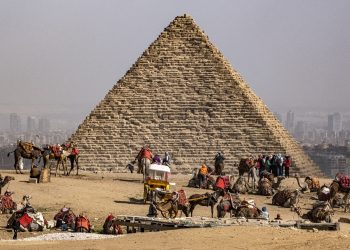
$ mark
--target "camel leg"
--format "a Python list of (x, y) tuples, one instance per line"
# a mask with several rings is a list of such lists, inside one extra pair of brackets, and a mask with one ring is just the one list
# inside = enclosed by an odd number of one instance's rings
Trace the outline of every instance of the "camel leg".
[(55, 177), (57, 177), (57, 173), (59, 168), (59, 160), (57, 160), (56, 170)]
[(17, 158), (15, 156), (15, 161), (14, 166), (16, 173), (17, 175), (18, 173), (18, 168), (19, 170), (18, 163), (19, 163)]

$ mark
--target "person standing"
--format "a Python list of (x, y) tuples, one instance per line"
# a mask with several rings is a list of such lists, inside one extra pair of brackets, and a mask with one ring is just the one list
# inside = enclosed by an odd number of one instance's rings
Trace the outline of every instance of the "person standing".
[(204, 185), (206, 181), (206, 178), (208, 174), (208, 168), (204, 163), (199, 170), (197, 175), (199, 179), (199, 188), (202, 188)]
[(284, 165), (285, 173), (285, 177), (288, 178), (289, 178), (289, 170), (292, 164), (291, 157), (288, 155), (286, 155), (285, 158), (283, 165)]
[(170, 166), (171, 162), (171, 157), (169, 153), (170, 152), (165, 152), (165, 155), (163, 159), (163, 165), (165, 165)]

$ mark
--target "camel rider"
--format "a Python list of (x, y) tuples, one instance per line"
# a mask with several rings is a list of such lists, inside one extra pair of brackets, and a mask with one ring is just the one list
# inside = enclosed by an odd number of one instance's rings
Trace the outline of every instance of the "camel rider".
[(224, 155), (220, 152), (218, 152), (215, 157), (215, 159), (214, 157), (215, 162), (221, 160), (225, 160), (225, 159)]
[(207, 175), (208, 175), (208, 168), (204, 163), (199, 170), (197, 175), (199, 179), (199, 188), (202, 188), (204, 183), (205, 183)]

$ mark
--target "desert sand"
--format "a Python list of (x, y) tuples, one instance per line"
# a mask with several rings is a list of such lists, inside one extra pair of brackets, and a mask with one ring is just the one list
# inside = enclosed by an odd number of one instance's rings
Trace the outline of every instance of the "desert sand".
[[(339, 231), (318, 231), (284, 228), (276, 228), (257, 226), (237, 226), (196, 229), (187, 229), (171, 231), (125, 234), (114, 239), (75, 241), (11, 241), (13, 233), (1, 227), (0, 234), (0, 249), (114, 249), (118, 248), (125, 249), (346, 249), (350, 244), (350, 224), (341, 223)], [(2, 176), (9, 175), (15, 176), (15, 180), (10, 183), (9, 190), (16, 192), (13, 196), (15, 201), (19, 201), (23, 195), (29, 194), (33, 197), (31, 203), (38, 211), (42, 212), (47, 220), (51, 220), (56, 213), (65, 205), (72, 208), (75, 213), (83, 212), (87, 213), (92, 223), (97, 231), (101, 229), (105, 219), (109, 213), (116, 215), (146, 215), (148, 211), (148, 205), (142, 204), (143, 185), (141, 181), (141, 175), (121, 173), (94, 173), (82, 172), (80, 176), (60, 177), (52, 177), (51, 183), (36, 184), (28, 183), (28, 175), (17, 175), (12, 172), (2, 172)], [(266, 206), (272, 219), (280, 212), (283, 220), (295, 220), (299, 217), (288, 208), (283, 208), (271, 205), (271, 197), (252, 195), (241, 195), (245, 198), (254, 200), (259, 207)], [(183, 187), (188, 195), (196, 193), (204, 193), (208, 191), (185, 187), (190, 176), (186, 175), (172, 175), (172, 182), (176, 183), (175, 191)], [(309, 209), (314, 201), (310, 198), (316, 194), (302, 194), (299, 204), (305, 212)], [(194, 216), (210, 216), (210, 208), (197, 206), (194, 212)], [(341, 217), (350, 218), (350, 213), (344, 213), (342, 209), (337, 208), (332, 221), (336, 221)], [(281, 185), (287, 187), (298, 188), (295, 178), (289, 178)], [(19, 238), (32, 237), (43, 233), (40, 232), (33, 233), (19, 233)], [(0, 214), (0, 225), (4, 227), (9, 215)], [(321, 183), (331, 183), (331, 179), (321, 179)], [(44, 233), (57, 232), (56, 230), (44, 231)]]

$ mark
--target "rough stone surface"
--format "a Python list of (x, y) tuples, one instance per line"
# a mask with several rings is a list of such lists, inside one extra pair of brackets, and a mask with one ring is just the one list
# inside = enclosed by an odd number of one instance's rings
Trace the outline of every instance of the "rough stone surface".
[(184, 15), (176, 18), (149, 47), (95, 108), (70, 138), (78, 144), (81, 152), (80, 165), (86, 169), (108, 169), (112, 168), (116, 171), (123, 171), (125, 167), (135, 156), (143, 145), (149, 144), (154, 152), (162, 153), (170, 151), (178, 171), (184, 172), (204, 162), (212, 166), (216, 151), (223, 151), (227, 159), (225, 169), (235, 173), (240, 158), (263, 153), (279, 153), (291, 155), (296, 166), (290, 171), (298, 171), (301, 175), (310, 174), (321, 174), (320, 170), (304, 153), (298, 144), (256, 95), (196, 24), (191, 17)]

